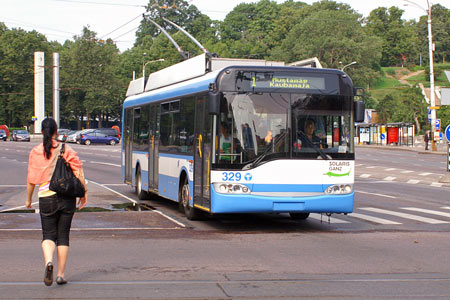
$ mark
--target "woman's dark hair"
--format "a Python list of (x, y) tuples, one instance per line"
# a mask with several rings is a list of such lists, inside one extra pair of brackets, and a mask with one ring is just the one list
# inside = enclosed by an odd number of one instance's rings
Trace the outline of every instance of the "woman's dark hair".
[(51, 154), (51, 149), (53, 148), (53, 144), (52, 139), (54, 135), (57, 131), (57, 124), (55, 120), (50, 118), (45, 118), (47, 119), (44, 119), (41, 126), (42, 126), (43, 141), (44, 149), (44, 156), (48, 159), (50, 158)]

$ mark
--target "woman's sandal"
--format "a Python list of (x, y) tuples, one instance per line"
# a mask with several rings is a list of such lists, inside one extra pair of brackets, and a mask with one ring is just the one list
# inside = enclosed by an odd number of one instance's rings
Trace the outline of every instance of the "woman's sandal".
[(59, 276), (57, 276), (56, 281), (57, 284), (60, 285), (66, 284), (67, 282), (63, 277)]
[(52, 262), (48, 262), (45, 268), (44, 277), (44, 282), (46, 286), (51, 286), (53, 282), (53, 266)]

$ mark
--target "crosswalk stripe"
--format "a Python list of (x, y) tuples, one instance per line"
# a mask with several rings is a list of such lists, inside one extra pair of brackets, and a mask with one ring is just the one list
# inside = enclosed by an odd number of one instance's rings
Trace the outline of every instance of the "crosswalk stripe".
[(365, 167), (368, 169), (378, 168), (375, 166), (367, 166), (369, 167)]
[(392, 181), (396, 179), (396, 177), (388, 176), (383, 179), (383, 180), (388, 181)]
[(418, 174), (421, 176), (427, 176), (432, 174), (434, 173), (425, 172), (423, 173)]
[(440, 207), (444, 209), (449, 209), (450, 211), (450, 207)]
[(373, 195), (377, 196), (391, 198), (395, 198), (393, 199), (397, 198), (397, 197), (389, 195), (377, 193), (372, 193), (359, 190), (357, 190), (354, 192), (365, 194)]
[(411, 179), (406, 182), (409, 184), (416, 184), (420, 182), (420, 180)]
[[(310, 214), (309, 218), (310, 218), (318, 220), (322, 220), (324, 222), (328, 222), (328, 217), (327, 215), (323, 215), (321, 216), (320, 214), (312, 213), (314, 214)], [(345, 224), (350, 223), (350, 222), (339, 219), (332, 217), (330, 217), (330, 223), (339, 224)]]
[(360, 177), (363, 178), (368, 178), (372, 175), (370, 174), (361, 174)]
[(397, 168), (389, 168), (385, 169), (385, 171), (390, 171), (397, 170)]
[(431, 210), (418, 208), (410, 207), (405, 207), (401, 209), (403, 209), (411, 211), (415, 211), (420, 212), (437, 215), (446, 217), (450, 218), (450, 213), (443, 212)]
[(411, 173), (415, 171), (408, 170), (404, 170), (402, 171), (401, 172), (401, 173), (406, 174), (407, 173)]
[(401, 223), (392, 221), (380, 218), (362, 214), (356, 213), (352, 213), (348, 215), (351, 217), (352, 217), (368, 221), (385, 225), (399, 225), (403, 223)]
[(378, 213), (379, 213), (391, 215), (399, 217), (413, 220), (418, 221), (425, 223), (432, 224), (445, 224), (450, 222), (435, 219), (418, 216), (413, 215), (409, 214), (392, 211), (381, 209), (370, 207), (364, 207), (366, 208), (361, 208), (359, 209)]
[(442, 187), (443, 184), (441, 183), (436, 182), (432, 182), (430, 185), (434, 187)]

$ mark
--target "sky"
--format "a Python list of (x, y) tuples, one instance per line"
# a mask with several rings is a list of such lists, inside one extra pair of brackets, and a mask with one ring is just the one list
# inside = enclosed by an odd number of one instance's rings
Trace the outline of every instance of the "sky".
[[(132, 47), (135, 39), (135, 33), (145, 11), (144, 7), (149, 1), (154, 2), (159, 0), (0, 0), (0, 22), (5, 23), (8, 28), (21, 28), (28, 31), (35, 30), (46, 35), (48, 40), (63, 43), (67, 39), (72, 40), (74, 35), (80, 35), (84, 26), (88, 25), (101, 39), (112, 38), (120, 50), (124, 51)], [(425, 14), (424, 10), (411, 6), (404, 6), (405, 0), (336, 0), (336, 2), (348, 3), (354, 10), (367, 17), (370, 11), (378, 7), (385, 7), (396, 6), (404, 10), (403, 19), (416, 19)], [(241, 0), (186, 0), (191, 4), (195, 5), (200, 11), (214, 20), (221, 20), (240, 3), (244, 2), (249, 3), (258, 1), (256, 0), (245, 1)], [(431, 4), (440, 4), (450, 9), (449, 0), (433, 0)], [(424, 9), (427, 4), (427, 0), (412, 0)], [(309, 4), (317, 1), (311, 0), (302, 0)], [(275, 0), (280, 4), (285, 0)]]

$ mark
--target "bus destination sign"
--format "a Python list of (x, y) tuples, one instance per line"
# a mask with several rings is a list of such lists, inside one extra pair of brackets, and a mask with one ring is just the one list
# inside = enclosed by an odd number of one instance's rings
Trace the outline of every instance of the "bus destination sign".
[(308, 90), (312, 89), (317, 90), (325, 90), (325, 78), (321, 77), (301, 76), (293, 76), (284, 74), (279, 76), (276, 75), (272, 76), (257, 76), (261, 74), (257, 74), (256, 76), (252, 76), (252, 89), (299, 89)]

